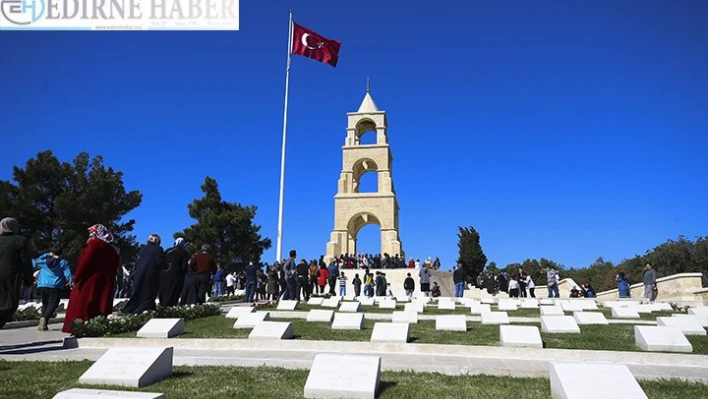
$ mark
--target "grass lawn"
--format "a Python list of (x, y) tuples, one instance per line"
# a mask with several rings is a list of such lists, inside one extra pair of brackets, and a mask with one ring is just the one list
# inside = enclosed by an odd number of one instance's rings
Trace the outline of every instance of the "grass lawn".
[[(628, 351), (641, 351), (635, 346), (633, 325), (615, 325), (599, 326), (581, 326), (581, 334), (555, 334), (541, 333), (547, 348)], [(412, 324), (410, 334), (412, 343), (463, 345), (478, 345), (495, 346), (499, 345), (499, 326), (468, 322), (468, 332), (436, 331), (434, 321), (421, 321), (416, 324)], [(331, 330), (331, 323), (315, 323), (300, 319), (289, 320), (279, 319), (276, 320), (292, 322), (295, 339), (341, 341), (369, 341), (376, 320), (365, 320), (365, 328), (361, 330)], [(185, 321), (185, 333), (181, 338), (247, 338), (251, 329), (233, 329), (234, 320), (219, 315)], [(687, 336), (694, 349), (694, 354), (708, 354), (708, 336)], [(136, 332), (116, 335), (116, 337), (136, 337)]]
[[(160, 392), (170, 399), (273, 399), (301, 399), (309, 371), (274, 368), (210, 367), (174, 367), (173, 376), (143, 389), (106, 387), (89, 387), (122, 390)], [(550, 397), (550, 381), (543, 378), (521, 378), (486, 376), (449, 376), (438, 374), (429, 374), (398, 372), (382, 372), (379, 399), (416, 398), (456, 399), (465, 397), (498, 399), (507, 397), (540, 398), (546, 399)], [(0, 362), (0, 378), (3, 382), (0, 398), (17, 399), (29, 398), (48, 399), (61, 391), (78, 386), (78, 378), (91, 366), (91, 362)], [(688, 398), (705, 397), (707, 385), (674, 381), (639, 382), (650, 399)]]

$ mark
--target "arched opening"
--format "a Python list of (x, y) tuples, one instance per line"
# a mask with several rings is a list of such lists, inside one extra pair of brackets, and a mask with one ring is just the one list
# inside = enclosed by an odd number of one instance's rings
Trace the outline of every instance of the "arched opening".
[(355, 138), (355, 145), (370, 145), (377, 144), (377, 138), (376, 125), (372, 120), (366, 119), (359, 122), (356, 127)]
[(378, 192), (378, 166), (372, 159), (361, 159), (354, 164), (353, 169), (353, 193), (367, 193)]
[(353, 216), (348, 223), (348, 229), (350, 236), (354, 242), (354, 248), (349, 248), (356, 253), (369, 254), (378, 254), (381, 250), (381, 240), (380, 221), (371, 213), (366, 212)]

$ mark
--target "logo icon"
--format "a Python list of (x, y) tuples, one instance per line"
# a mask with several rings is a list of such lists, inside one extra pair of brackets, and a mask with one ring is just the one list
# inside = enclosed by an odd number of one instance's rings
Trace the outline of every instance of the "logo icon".
[(46, 7), (44, 0), (0, 0), (0, 11), (6, 20), (17, 25), (29, 25), (41, 19), (44, 15)]

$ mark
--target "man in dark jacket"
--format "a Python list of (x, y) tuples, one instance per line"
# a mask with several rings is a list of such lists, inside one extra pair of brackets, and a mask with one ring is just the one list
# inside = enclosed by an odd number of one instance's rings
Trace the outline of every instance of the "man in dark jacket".
[(211, 276), (216, 273), (217, 270), (216, 261), (213, 255), (209, 253), (210, 249), (211, 249), (209, 245), (202, 245), (201, 252), (192, 257), (189, 263), (189, 267), (192, 269), (194, 276), (194, 282), (196, 286), (197, 294), (197, 303), (202, 304), (206, 302), (206, 295), (209, 290), (209, 284)]
[(180, 237), (175, 240), (174, 247), (168, 250), (165, 255), (168, 268), (160, 273), (160, 280), (159, 297), (160, 305), (164, 307), (170, 307), (177, 306), (183, 287), (188, 268), (189, 254), (185, 248), (187, 243), (185, 239)]
[(406, 293), (406, 294), (409, 298), (412, 297), (415, 287), (414, 279), (411, 277), (411, 273), (408, 273), (406, 278), (404, 281), (404, 289)]
[(329, 293), (332, 297), (336, 295), (335, 290), (335, 286), (337, 281), (337, 277), (340, 275), (339, 268), (335, 260), (332, 260), (328, 268), (327, 267), (328, 273)]
[(33, 271), (31, 258), (29, 252), (29, 244), (25, 237), (18, 235), (20, 228), (19, 223), (14, 218), (5, 218), (0, 221), (0, 329), (9, 321), (16, 311), (19, 305), (21, 282), (27, 287), (32, 286), (33, 282)]
[(462, 263), (458, 263), (456, 270), (453, 273), (453, 280), (456, 289), (455, 293), (455, 297), (463, 297), (464, 293), (464, 288), (466, 280), (466, 274), (463, 268)]
[(301, 300), (302, 297), (305, 301), (309, 300), (309, 270), (309, 266), (305, 259), (301, 259), (300, 263), (296, 266), (297, 278), (297, 300)]
[(149, 236), (147, 245), (143, 246), (140, 251), (137, 259), (133, 290), (131, 297), (122, 310), (123, 314), (139, 314), (147, 310), (155, 310), (155, 302), (159, 289), (159, 273), (167, 268), (163, 248), (160, 246), (161, 240), (158, 234), (153, 234)]

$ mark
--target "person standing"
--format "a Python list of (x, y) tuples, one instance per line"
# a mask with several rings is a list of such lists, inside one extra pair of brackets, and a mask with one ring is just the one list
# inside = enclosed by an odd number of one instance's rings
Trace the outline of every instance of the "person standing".
[(624, 272), (620, 272), (616, 277), (616, 282), (618, 289), (619, 294), (619, 298), (630, 298), (631, 296), (630, 287), (630, 283)]
[(8, 217), (0, 220), (0, 330), (9, 321), (16, 311), (19, 305), (21, 290), (20, 281), (27, 287), (33, 285), (33, 272), (32, 261), (29, 252), (29, 244), (26, 238), (19, 235), (20, 227), (19, 223), (16, 219)]
[(228, 296), (232, 296), (235, 295), (235, 287), (236, 279), (235, 272), (231, 272), (233, 273), (227, 273), (226, 277), (225, 278), (226, 286), (226, 290), (225, 294)]
[(283, 300), (297, 300), (297, 273), (295, 260), (297, 255), (296, 249), (289, 252), (289, 258), (284, 262), (283, 269), (286, 285), (286, 291)]
[(364, 279), (364, 295), (367, 297), (372, 297), (373, 295), (373, 274), (367, 271), (365, 272)]
[(359, 274), (355, 274), (355, 276), (352, 282), (354, 288), (354, 292), (356, 298), (360, 297), (361, 293), (362, 281), (359, 276)]
[(70, 286), (72, 282), (71, 270), (67, 261), (61, 258), (63, 252), (61, 248), (56, 248), (42, 255), (34, 260), (34, 265), (39, 268), (39, 275), (37, 281), (37, 286), (42, 299), (42, 311), (38, 326), (39, 331), (48, 331), (48, 322), (53, 316), (60, 303), (60, 298), (62, 290), (68, 285)]
[(156, 234), (151, 234), (146, 245), (141, 248), (137, 258), (133, 289), (131, 297), (121, 311), (125, 314), (139, 314), (145, 311), (155, 309), (155, 300), (159, 292), (159, 276), (161, 271), (167, 268), (163, 249), (160, 244), (161, 240), (160, 236)]
[(258, 267), (254, 265), (254, 264), (251, 260), (245, 269), (246, 281), (245, 289), (246, 293), (246, 302), (250, 303), (255, 302), (255, 298), (257, 282), (258, 277), (257, 274)]
[(530, 274), (528, 274), (527, 276), (526, 274), (526, 279), (525, 281), (527, 286), (529, 290), (529, 294), (531, 298), (536, 298), (535, 295), (535, 284)]
[(511, 281), (509, 283), (509, 297), (512, 298), (519, 298), (519, 285), (518, 278), (519, 280), (519, 275), (515, 275), (511, 277)]
[(317, 275), (317, 281), (319, 288), (319, 294), (323, 294), (328, 280), (329, 274), (327, 268), (325, 264), (321, 264)]
[(162, 307), (170, 307), (177, 306), (183, 287), (188, 268), (189, 254), (186, 249), (187, 241), (183, 238), (179, 237), (174, 241), (174, 246), (165, 253), (165, 257), (167, 265), (167, 269), (160, 272), (159, 300)]
[(332, 261), (329, 266), (328, 269), (329, 294), (332, 296), (336, 296), (335, 288), (339, 274), (339, 268), (336, 262)]
[(211, 276), (216, 273), (217, 269), (215, 257), (210, 253), (211, 247), (205, 244), (201, 248), (201, 252), (193, 256), (189, 262), (189, 266), (193, 272), (194, 283), (196, 290), (198, 304), (204, 304), (206, 301), (206, 296), (209, 291), (209, 285)]
[(559, 289), (558, 285), (559, 281), (559, 275), (554, 267), (550, 267), (547, 271), (547, 278), (548, 298), (559, 298)]
[(312, 260), (309, 265), (309, 283), (308, 287), (310, 295), (311, 295), (317, 292), (318, 278), (318, 270), (317, 261)]
[(338, 280), (339, 280), (339, 295), (343, 298), (346, 294), (346, 286), (348, 279), (343, 271), (341, 273)]
[(218, 265), (217, 270), (214, 276), (213, 293), (214, 296), (223, 296), (224, 294), (223, 286), (226, 273), (226, 271), (223, 265)]
[(649, 263), (647, 263), (644, 270), (642, 279), (644, 286), (644, 298), (649, 300), (653, 302), (656, 297), (655, 292), (658, 292), (656, 284), (656, 272)]
[(465, 271), (464, 271), (462, 263), (457, 263), (457, 267), (453, 273), (453, 281), (455, 285), (455, 297), (461, 298), (464, 294), (464, 287), (466, 279)]
[(525, 298), (527, 297), (526, 284), (526, 275), (524, 272), (523, 268), (519, 268), (518, 271), (517, 281), (519, 286), (519, 297)]
[(89, 237), (85, 247), (81, 250), (73, 278), (73, 284), (62, 330), (66, 333), (71, 333), (71, 326), (77, 319), (86, 322), (97, 316), (107, 316), (111, 314), (113, 309), (113, 302), (114, 284), (120, 261), (119, 250), (114, 244), (113, 234), (104, 226), (97, 223), (88, 229)]
[(302, 297), (305, 301), (309, 301), (309, 265), (305, 259), (301, 259), (300, 263), (296, 266), (297, 276), (297, 300), (301, 300)]
[(407, 273), (407, 277), (404, 281), (404, 288), (406, 295), (410, 298), (412, 298), (415, 287), (414, 279), (411, 277), (411, 273)]
[(421, 290), (427, 298), (430, 296), (430, 273), (428, 269), (428, 264), (426, 264), (421, 267), (419, 274), (419, 279)]

